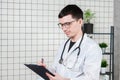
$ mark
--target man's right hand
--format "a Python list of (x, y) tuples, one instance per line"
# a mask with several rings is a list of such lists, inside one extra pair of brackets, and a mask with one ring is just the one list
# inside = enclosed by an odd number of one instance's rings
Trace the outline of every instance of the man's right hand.
[(44, 59), (42, 57), (42, 60), (38, 61), (37, 65), (38, 63), (38, 65), (46, 67), (46, 65), (44, 63)]

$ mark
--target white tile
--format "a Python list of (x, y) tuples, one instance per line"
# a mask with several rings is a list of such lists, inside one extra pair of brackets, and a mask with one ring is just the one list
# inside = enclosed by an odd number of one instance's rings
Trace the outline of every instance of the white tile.
[(41, 17), (42, 16), (42, 14), (42, 10), (40, 14), (39, 12), (38, 15), (40, 15), (41, 15), (41, 16), (40, 16), (38, 16), (38, 21), (40, 21), (38, 24), (42, 24), (43, 23), (39, 23), (43, 21), (43, 18)]
[(22, 48), (22, 46), (26, 44), (25, 42), (27, 41), (24, 40), (20, 40), (20, 45), (23, 45), (19, 48), (23, 49), (24, 49), (24, 47)]
[[(38, 35), (37, 32), (37, 28), (32, 28), (32, 33), (36, 33), (36, 36)], [(36, 25), (36, 27), (37, 27), (37, 26)], [(37, 38), (38, 37), (36, 37), (36, 38)]]
[[(23, 69), (26, 67), (23, 65), (26, 61), (26, 55), (25, 57), (21, 57), (20, 60), (20, 69)], [(20, 70), (20, 71), (21, 71), (22, 70)]]
[[(48, 33), (53, 33), (54, 32), (54, 28), (49, 28)], [(50, 25), (49, 24), (49, 26), (50, 26)]]
[(10, 3), (14, 2), (14, 0), (9, 0), (8, 3)]
[(13, 39), (13, 34), (8, 34), (8, 39)]
[(25, 16), (26, 21), (31, 21), (32, 20), (32, 16)]
[(31, 25), (32, 25), (32, 28), (36, 28), (39, 27), (37, 20), (36, 23), (34, 20)]
[(31, 22), (26, 22), (26, 27), (31, 27)]
[(13, 21), (14, 20), (14, 16), (8, 16), (8, 21)]
[(26, 10), (26, 15), (27, 15), (31, 16), (32, 12), (31, 10)]
[(5, 52), (5, 54), (4, 51), (8, 51), (7, 50), (8, 48), (9, 47), (5, 46), (0, 47), (2, 48), (2, 54), (3, 52), (2, 56), (5, 57), (7, 53)]
[[(25, 44), (30, 46), (31, 44), (31, 40), (26, 40), (26, 43)], [(28, 46), (27, 45), (27, 47), (28, 47)]]
[(1, 14), (6, 14), (7, 15), (8, 14), (8, 10), (6, 9), (1, 9)]
[[(17, 34), (18, 37), (20, 35), (18, 33), (20, 32), (19, 29), (20, 28), (14, 28), (14, 33)], [(16, 36), (17, 35), (13, 36), (16, 37)], [(16, 26), (15, 25), (15, 27), (16, 27)]]
[(50, 4), (48, 2), (50, 1), (48, 0), (42, 2), (45, 4)]
[[(21, 33), (23, 34), (20, 34), (20, 40), (21, 38), (20, 42), (22, 39), (25, 39), (25, 34)], [(24, 43), (23, 42), (23, 44), (24, 44)]]
[(13, 22), (10, 22), (6, 23), (7, 27), (13, 27), (14, 23)]
[(7, 22), (1, 22), (1, 24), (2, 26), (0, 27), (7, 27)]
[(33, 16), (32, 19), (33, 22), (36, 22), (37, 20), (37, 16)]
[(26, 11), (21, 9), (20, 11), (20, 15), (25, 15), (25, 13)]
[(7, 46), (8, 44), (7, 45), (8, 40), (1, 40), (2, 45), (0, 46)]
[[(8, 58), (8, 67), (9, 69), (13, 69), (13, 67), (14, 59), (12, 58)], [(14, 55), (13, 54), (13, 56), (14, 56)]]
[[(5, 57), (3, 58), (2, 59), (2, 64), (7, 64), (8, 62), (7, 56), (7, 52), (2, 52), (2, 57)], [(2, 68), (3, 68), (3, 67), (2, 66)]]
[[(34, 57), (31, 59), (34, 64), (37, 64), (37, 59)], [(36, 56), (35, 53), (32, 53), (32, 56)]]
[(1, 32), (4, 33), (6, 33), (6, 34), (1, 35), (3, 36), (1, 37), (8, 36), (6, 35), (7, 33), (7, 28), (1, 28)]
[(8, 52), (11, 51), (9, 52), (13, 52), (13, 46), (8, 46)]
[(20, 0), (20, 3), (25, 3), (26, 0)]
[(18, 76), (20, 71), (19, 70), (19, 65), (17, 64), (16, 65), (15, 63), (14, 68), (18, 70), (14, 70), (14, 73), (16, 76), (14, 76), (14, 79), (17, 80), (19, 79), (19, 75), (18, 77), (17, 74)]
[[(1, 67), (1, 71), (3, 69), (4, 70), (8, 69), (8, 64), (2, 64)], [(1, 60), (2, 60), (2, 59), (1, 58)]]
[[(8, 70), (3, 70), (1, 71), (2, 75), (2, 76), (6, 76), (8, 74), (7, 71)], [(4, 78), (5, 80), (5, 77), (3, 77)], [(8, 79), (6, 79), (6, 80), (7, 80)]]
[(14, 53), (12, 52), (8, 52), (8, 57), (12, 58)]
[[(43, 52), (38, 52), (38, 62), (40, 60), (43, 54)], [(38, 48), (41, 49), (41, 47)], [(40, 56), (40, 57), (39, 58), (39, 56)]]
[(26, 34), (26, 37), (27, 41), (32, 39), (30, 38), (32, 37), (31, 34)]
[(14, 57), (19, 57), (19, 52), (20, 51), (19, 47), (20, 49), (19, 45), (15, 45), (17, 46), (14, 46)]
[[(25, 9), (25, 4), (20, 4), (20, 9)], [(25, 1), (26, 0), (24, 0), (24, 1)]]
[[(43, 7), (43, 5), (42, 4), (38, 4), (38, 7), (37, 7), (39, 11), (42, 11)], [(40, 1), (41, 0), (39, 0), (39, 1)]]
[[(20, 6), (21, 5), (17, 3), (20, 3), (16, 0), (15, 0), (14, 9), (17, 9), (19, 10)], [(17, 10), (15, 10), (15, 11), (16, 11)]]
[(8, 3), (8, 8), (12, 8), (13, 10), (13, 3)]
[(19, 28), (20, 27), (21, 28), (25, 28), (26, 25), (25, 22), (20, 22)]
[(26, 56), (24, 55), (26, 55), (24, 51), (26, 50), (22, 51), (21, 49), (20, 56), (18, 57), (22, 58)]
[(32, 6), (31, 6), (33, 10), (36, 10), (37, 8), (37, 4), (32, 4)]
[[(10, 75), (9, 77), (8, 75), (8, 79), (13, 80), (14, 80), (13, 74), (14, 76), (13, 71), (14, 70), (10, 70), (9, 76)], [(12, 75), (12, 76), (11, 77), (11, 75)]]
[(25, 22), (25, 18), (27, 17), (24, 16), (20, 16), (19, 19), (20, 21)]
[[(32, 30), (31, 28), (26, 28), (26, 33), (31, 33), (32, 31), (31, 31)], [(28, 34), (27, 34), (28, 35)], [(28, 36), (29, 37), (29, 36)]]
[(23, 36), (26, 31), (26, 28), (20, 28), (20, 34), (21, 32), (20, 36), (22, 37), (22, 34)]
[[(33, 46), (27, 45), (26, 48), (27, 51), (31, 51), (32, 47)], [(26, 51), (26, 56), (27, 54), (28, 53), (30, 54), (32, 52), (27, 52)], [(29, 56), (30, 56), (31, 55), (29, 55)]]
[(26, 10), (31, 9), (31, 4), (26, 4)]
[(7, 21), (7, 16), (6, 15), (2, 15), (1, 18), (2, 21)]
[[(27, 52), (26, 54), (27, 58), (26, 59), (26, 63), (30, 63), (32, 61), (30, 55), (31, 57), (31, 53), (29, 52), (30, 53)], [(29, 58), (28, 59), (28, 57), (29, 57)]]
[(43, 3), (43, 1), (42, 0), (38, 0), (38, 3)]
[(32, 44), (32, 54), (33, 56), (37, 56), (37, 46), (34, 45), (36, 44)]
[[(20, 19), (20, 17), (18, 16), (14, 16), (14, 21), (17, 21), (17, 24)], [(19, 13), (18, 13), (14, 15), (19, 15)], [(19, 24), (18, 23), (18, 25), (19, 25)]]
[(37, 15), (37, 10), (32, 10), (32, 15)]
[(31, 3), (31, 0), (26, 0), (26, 3)]
[(43, 15), (44, 15), (43, 19), (46, 18), (48, 18), (48, 10), (47, 9), (43, 11)]
[[(38, 40), (38, 45), (41, 45), (43, 44), (43, 41), (42, 40)], [(41, 47), (42, 46), (40, 46), (40, 47)]]
[(1, 2), (7, 2), (7, 0), (1, 0)]
[[(48, 46), (43, 46), (43, 49), (44, 51), (48, 51)], [(46, 45), (47, 43), (43, 45)], [(44, 41), (45, 43), (46, 41)], [(47, 52), (47, 53), (49, 53)], [(48, 42), (48, 41), (47, 42)], [(45, 52), (46, 53), (46, 52)]]
[[(1, 80), (7, 80), (8, 78), (9, 77), (3, 76), (2, 75)], [(6, 73), (7, 73), (7, 72), (6, 71)]]
[[(32, 34), (32, 39), (33, 39), (37, 39), (37, 34)], [(35, 40), (33, 40), (31, 40), (33, 41)], [(36, 42), (37, 41), (35, 41), (35, 42)]]
[[(20, 79), (19, 72), (18, 71), (14, 72), (16, 71), (13, 72), (17, 75), (15, 77), (14, 75), (14, 80), (19, 80)], [(17, 74), (17, 72), (18, 72), (18, 73)]]

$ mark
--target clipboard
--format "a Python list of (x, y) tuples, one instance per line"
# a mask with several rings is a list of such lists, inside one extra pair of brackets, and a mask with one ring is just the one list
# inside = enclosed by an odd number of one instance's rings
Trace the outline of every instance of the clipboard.
[(46, 72), (52, 75), (52, 76), (56, 76), (47, 69), (45, 67), (34, 64), (23, 64), (32, 70), (33, 71), (44, 79), (47, 80), (49, 80), (48, 75), (47, 77)]

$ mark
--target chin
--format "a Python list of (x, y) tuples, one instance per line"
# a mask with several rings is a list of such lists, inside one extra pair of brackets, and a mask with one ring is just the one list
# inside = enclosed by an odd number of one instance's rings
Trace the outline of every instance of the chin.
[(68, 38), (71, 38), (73, 36), (67, 35)]

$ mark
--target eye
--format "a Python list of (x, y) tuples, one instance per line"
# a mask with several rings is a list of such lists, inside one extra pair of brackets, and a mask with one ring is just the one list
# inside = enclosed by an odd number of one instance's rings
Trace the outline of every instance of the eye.
[(62, 26), (64, 26), (64, 24), (59, 24)]
[(67, 25), (69, 25), (67, 26), (71, 25), (71, 22), (67, 22), (67, 23), (64, 24)]

